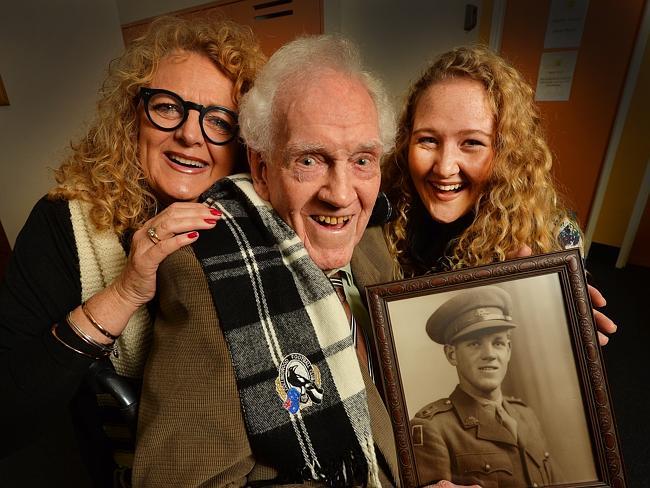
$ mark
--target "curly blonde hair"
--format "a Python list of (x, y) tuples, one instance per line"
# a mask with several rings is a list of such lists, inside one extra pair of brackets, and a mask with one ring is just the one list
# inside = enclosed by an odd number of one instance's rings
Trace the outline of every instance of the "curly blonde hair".
[(123, 55), (111, 62), (108, 74), (101, 89), (95, 118), (82, 140), (71, 144), (72, 153), (54, 173), (58, 185), (48, 193), (51, 198), (80, 199), (92, 203), (90, 218), (98, 230), (113, 229), (119, 236), (129, 229), (139, 228), (156, 210), (156, 200), (147, 183), (137, 155), (138, 122), (137, 97), (140, 88), (150, 83), (161, 60), (172, 53), (180, 51), (199, 53), (208, 57), (234, 83), (233, 100), (236, 104), (242, 95), (249, 90), (258, 71), (265, 61), (257, 40), (250, 29), (230, 21), (187, 19), (166, 16), (154, 20), (145, 34), (129, 44)]
[(517, 70), (499, 56), (483, 46), (455, 48), (439, 57), (410, 89), (405, 108), (398, 123), (395, 150), (384, 159), (383, 176), (384, 189), (395, 206), (398, 217), (384, 228), (389, 248), (398, 263), (397, 272), (402, 276), (413, 276), (429, 271), (414, 262), (409, 253), (407, 238), (408, 223), (420, 198), (409, 175), (408, 154), (415, 110), (420, 99), (429, 87), (440, 81), (456, 78), (466, 78), (479, 81), (485, 88), (495, 122), (494, 153), (491, 173), (474, 207), (474, 219), (453, 244), (450, 253), (450, 267), (457, 268), (505, 260), (507, 255), (515, 253), (525, 245), (529, 246), (534, 254), (560, 249), (556, 236), (557, 230), (567, 214), (557, 194), (551, 172), (552, 156), (545, 139), (538, 110), (534, 102), (533, 90)]

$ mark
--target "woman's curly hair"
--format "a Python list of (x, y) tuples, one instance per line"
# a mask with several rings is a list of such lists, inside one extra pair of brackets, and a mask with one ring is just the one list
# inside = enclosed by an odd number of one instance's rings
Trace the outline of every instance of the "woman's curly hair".
[(156, 201), (147, 183), (137, 155), (138, 123), (138, 94), (140, 88), (150, 83), (161, 60), (172, 53), (182, 51), (197, 53), (207, 56), (234, 83), (233, 100), (236, 104), (242, 94), (249, 90), (258, 71), (266, 60), (251, 30), (230, 21), (199, 19), (188, 20), (167, 16), (153, 21), (145, 34), (130, 43), (122, 56), (111, 62), (108, 74), (101, 89), (95, 119), (81, 140), (71, 144), (72, 153), (55, 172), (57, 186), (48, 193), (51, 198), (80, 199), (92, 203), (90, 217), (98, 230), (112, 229), (120, 235), (128, 229), (138, 228), (156, 211)]
[(430, 270), (418, 269), (409, 255), (407, 239), (407, 225), (413, 210), (413, 200), (419, 197), (410, 176), (407, 159), (416, 106), (427, 89), (437, 82), (455, 78), (466, 78), (478, 81), (485, 87), (489, 104), (494, 115), (494, 156), (491, 173), (474, 207), (475, 219), (454, 244), (450, 258), (452, 268), (480, 265), (503, 260), (526, 244), (536, 254), (559, 249), (556, 236), (558, 227), (566, 216), (566, 210), (560, 202), (551, 174), (552, 156), (545, 139), (538, 110), (534, 102), (532, 89), (519, 72), (499, 56), (483, 46), (455, 48), (439, 57), (410, 89), (406, 106), (399, 120), (395, 150), (386, 157), (382, 174), (384, 189), (397, 210), (397, 218), (386, 226), (385, 231), (390, 250), (400, 266), (399, 273), (403, 276), (413, 276)]

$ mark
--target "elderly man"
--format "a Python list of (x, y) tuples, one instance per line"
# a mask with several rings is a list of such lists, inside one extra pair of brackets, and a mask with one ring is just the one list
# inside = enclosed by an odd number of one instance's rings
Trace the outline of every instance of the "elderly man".
[(453, 297), (438, 308), (427, 321), (426, 330), (432, 340), (443, 345), (446, 358), (457, 370), (459, 384), (450, 396), (429, 404), (420, 410), (410, 422), (417, 469), (421, 482), (429, 482), (444, 478), (460, 483), (476, 483), (482, 486), (517, 487), (547, 485), (558, 480), (554, 476), (551, 457), (546, 447), (540, 424), (534, 412), (519, 399), (502, 396), (501, 384), (506, 374), (512, 350), (511, 331), (518, 326), (511, 316), (511, 298), (507, 292), (495, 286), (486, 286)]
[[(331, 486), (396, 486), (399, 479), (390, 419), (368, 374), (363, 334), (350, 332), (350, 308), (361, 295), (350, 277), (351, 270), (359, 287), (391, 279), (391, 260), (379, 235), (368, 235), (370, 252), (353, 258), (353, 250), (364, 234), (379, 190), (381, 154), (390, 146), (394, 128), (386, 97), (376, 81), (362, 71), (357, 54), (346, 41), (321, 37), (296, 40), (275, 53), (242, 103), (240, 117), (243, 136), (249, 147), (252, 178), (242, 174), (220, 182), (208, 192), (207, 202), (224, 215), (213, 231), (203, 231), (195, 246), (175, 252), (160, 268), (160, 298), (154, 338), (143, 391), (134, 474), (134, 486), (263, 486), (311, 481)], [(339, 296), (327, 277), (332, 274), (345, 289)]]

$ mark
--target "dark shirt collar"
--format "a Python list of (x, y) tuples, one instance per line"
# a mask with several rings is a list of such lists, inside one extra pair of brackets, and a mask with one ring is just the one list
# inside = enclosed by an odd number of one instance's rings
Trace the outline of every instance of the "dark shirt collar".
[(474, 214), (472, 210), (452, 223), (442, 223), (434, 221), (419, 200), (413, 207), (410, 213), (407, 227), (408, 251), (415, 266), (425, 272), (440, 271), (448, 268), (448, 262), (446, 258), (452, 255), (455, 242), (474, 220)]

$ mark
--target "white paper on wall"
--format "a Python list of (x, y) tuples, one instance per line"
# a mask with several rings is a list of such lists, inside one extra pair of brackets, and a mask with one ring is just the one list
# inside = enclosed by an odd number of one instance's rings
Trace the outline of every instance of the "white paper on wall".
[(540, 65), (536, 90), (535, 100), (540, 101), (565, 101), (569, 100), (578, 50), (572, 50), (570, 51), (547, 52), (542, 54)]
[(589, 4), (589, 0), (552, 0), (544, 43), (544, 49), (579, 47), (583, 31)]

